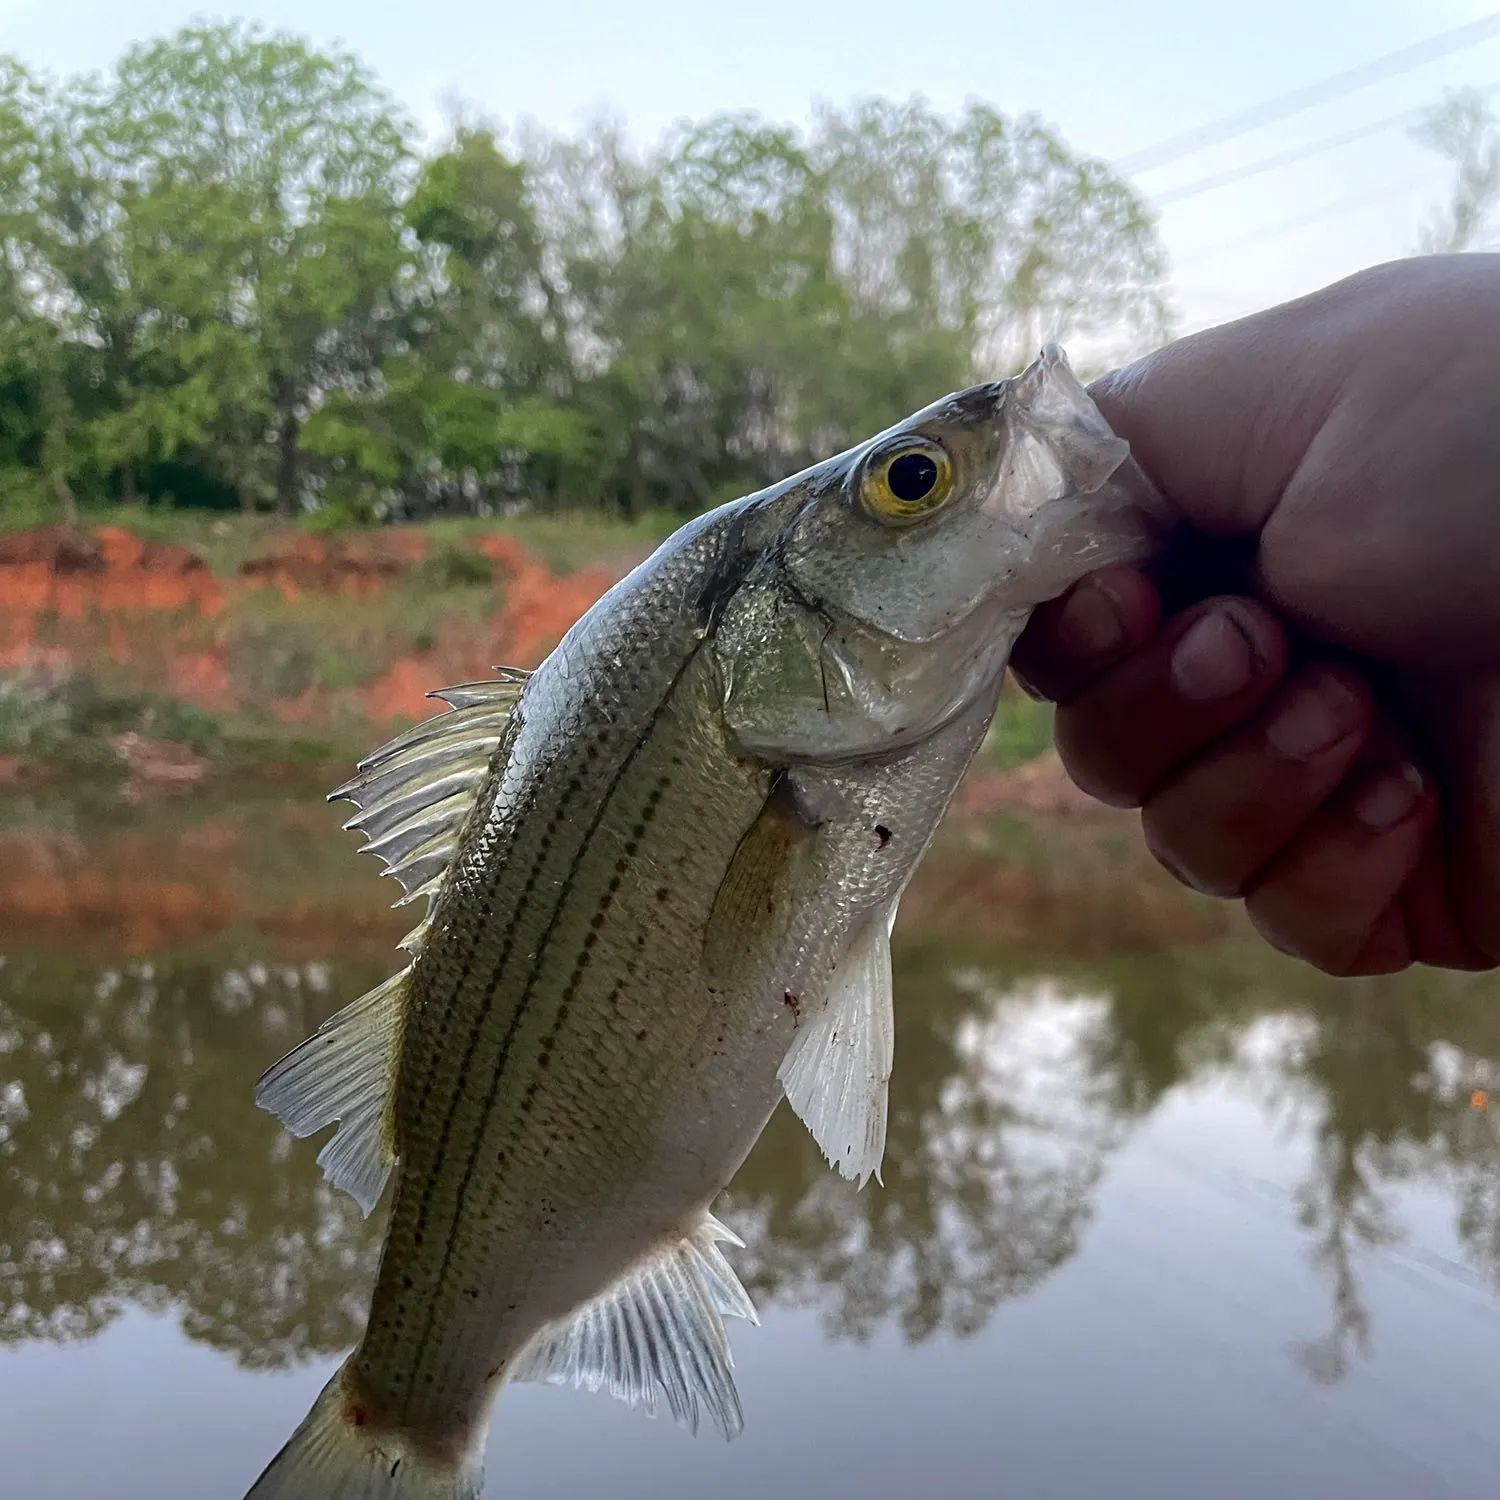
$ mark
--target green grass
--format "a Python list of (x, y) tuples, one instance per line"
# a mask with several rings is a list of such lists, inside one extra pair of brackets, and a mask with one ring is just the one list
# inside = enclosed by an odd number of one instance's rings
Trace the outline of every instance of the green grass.
[(178, 699), (146, 693), (119, 692), (83, 675), (52, 679), (17, 674), (0, 677), (0, 753), (103, 763), (114, 760), (113, 737), (132, 732), (150, 738), (178, 742), (203, 755), (218, 752), (225, 738), (218, 718)]
[(203, 557), (217, 577), (231, 577), (242, 563), (263, 553), (276, 535), (287, 531), (286, 523), (272, 516), (135, 505), (84, 510), (79, 519), (86, 526), (118, 526), (146, 540), (188, 547)]
[(467, 623), (479, 634), (498, 601), (487, 575), (484, 583), (435, 584), (428, 570), (431, 559), (401, 585), (358, 599), (309, 592), (288, 601), (275, 589), (252, 590), (233, 598), (219, 628), (228, 648), (233, 676), (256, 696), (269, 699), (297, 697), (311, 689), (361, 687), (379, 678), (394, 660), (432, 647), (442, 627), (450, 631)]
[(1019, 691), (1008, 688), (1002, 700), (990, 738), (991, 755), (998, 767), (1008, 770), (1032, 760), (1044, 754), (1052, 747), (1054, 738), (1054, 707), (1049, 703), (1039, 703)]
[(629, 521), (588, 512), (569, 512), (554, 514), (533, 514), (486, 520), (463, 518), (425, 522), (420, 527), (434, 553), (445, 547), (463, 548), (482, 535), (511, 535), (556, 572), (574, 572), (620, 552), (645, 552), (656, 547), (683, 524), (684, 517), (669, 513), (649, 513)]
[[(448, 518), (424, 522), (413, 527), (425, 536), (433, 559), (448, 558), (439, 567), (440, 586), (461, 585), (479, 580), (474, 560), (453, 561), (473, 553), (475, 541), (486, 535), (511, 535), (555, 571), (572, 572), (624, 553), (647, 553), (680, 526), (684, 518), (670, 513), (650, 513), (628, 521), (585, 511), (492, 518)], [(116, 525), (147, 540), (186, 546), (203, 557), (217, 577), (232, 577), (241, 564), (284, 542), (297, 529), (279, 517), (137, 505), (86, 510), (80, 518), (84, 525)], [(341, 536), (378, 535), (382, 528), (348, 527), (329, 534)], [(8, 529), (0, 516), (0, 532)]]

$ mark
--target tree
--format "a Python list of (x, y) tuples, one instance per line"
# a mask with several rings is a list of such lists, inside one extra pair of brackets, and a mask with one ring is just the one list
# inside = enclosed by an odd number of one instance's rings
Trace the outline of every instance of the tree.
[(697, 510), (763, 485), (851, 443), (964, 382), (1011, 372), (1047, 337), (1067, 337), (1086, 359), (1161, 337), (1167, 322), (1161, 251), (1143, 202), (1102, 164), (1079, 158), (1043, 123), (975, 105), (951, 118), (918, 101), (822, 109), (810, 132), (731, 114), (683, 125), (643, 152), (605, 121), (568, 140), (533, 132), (507, 147), (495, 126), (466, 121), (424, 162), (413, 154), (409, 125), (355, 57), (251, 26), (203, 23), (130, 49), (110, 77), (44, 87), (0, 60), (0, 501), (12, 517), (133, 498), (323, 510), (328, 520), (506, 506)]
[(1103, 165), (1078, 159), (1044, 126), (974, 105), (955, 122), (917, 101), (903, 106), (877, 102), (820, 114), (810, 136), (745, 115), (717, 117), (681, 128), (647, 156), (634, 156), (608, 121), (571, 143), (533, 137), (526, 154), (575, 359), (593, 375), (579, 384), (579, 399), (600, 401), (601, 451), (616, 474), (610, 491), (627, 508), (659, 503), (686, 512), (756, 487), (879, 428), (962, 382), (1016, 368), (1047, 335), (1135, 345), (1165, 332), (1164, 268), (1153, 225), (1138, 197)]
[(64, 465), (59, 469), (49, 447), (49, 415), (56, 401), (48, 385), (55, 352), (50, 326), (37, 317), (25, 285), (26, 209), (35, 184), (39, 146), (36, 123), (41, 99), (39, 87), (16, 61), (0, 57), (0, 509), (32, 518), (46, 513), (54, 494), (70, 521), (77, 510)]
[[(236, 25), (201, 25), (131, 50), (121, 62), (111, 103), (113, 137), (133, 160), (136, 178), (166, 211), (155, 218), (158, 232), (173, 222), (188, 224), (210, 238), (209, 260), (224, 273), (216, 286), (189, 288), (197, 318), (184, 310), (179, 322), (211, 341), (210, 327), (229, 327), (246, 336), (256, 352), (260, 387), (220, 413), (232, 432), (227, 448), (244, 462), (256, 433), (234, 432), (247, 408), (270, 419), (275, 448), (274, 494), (283, 514), (297, 509), (302, 493), (301, 429), (309, 411), (328, 392), (372, 381), (392, 318), (392, 297), (407, 262), (398, 219), (403, 173), (410, 159), (409, 127), (357, 59), (347, 53), (320, 54), (295, 37)], [(243, 375), (253, 367), (238, 344), (213, 351)], [(191, 247), (175, 245), (161, 258), (171, 266), (190, 258)]]
[(903, 320), (912, 339), (928, 328), (951, 328), (965, 343), (973, 374), (1008, 374), (1049, 337), (1134, 347), (1162, 339), (1169, 329), (1164, 260), (1148, 208), (1132, 187), (1101, 162), (1079, 157), (1034, 114), (1012, 119), (985, 104), (972, 103), (954, 120), (946, 120), (923, 101), (864, 100), (843, 111), (826, 106), (818, 112), (810, 150), (829, 182), (829, 205), (837, 226), (837, 263), (858, 309)]
[(1450, 200), (1419, 237), (1420, 253), (1449, 253), (1483, 248), (1492, 216), (1500, 200), (1500, 125), (1484, 94), (1475, 88), (1450, 92), (1443, 104), (1433, 109), (1413, 133), (1417, 141), (1449, 161), (1455, 170)]

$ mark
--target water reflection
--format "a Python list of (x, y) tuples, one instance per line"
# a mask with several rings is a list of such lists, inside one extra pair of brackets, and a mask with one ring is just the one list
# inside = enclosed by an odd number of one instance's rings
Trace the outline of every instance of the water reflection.
[(1067, 996), (1045, 979), (993, 1000), (981, 974), (967, 968), (949, 970), (922, 952), (901, 952), (895, 981), (904, 1000), (898, 1031), (898, 1070), (892, 1084), (884, 1182), (857, 1193), (827, 1170), (790, 1114), (780, 1114), (732, 1186), (734, 1222), (748, 1243), (738, 1262), (754, 1295), (819, 1307), (829, 1333), (864, 1340), (890, 1320), (914, 1343), (942, 1331), (962, 1336), (977, 1332), (1001, 1301), (1026, 1293), (1076, 1251), (1088, 1217), (1091, 1194), (1123, 1129), (1105, 1079), (1089, 1069), (1083, 1041), (1108, 1007), (1103, 1000)]
[[(1500, 1009), (1493, 980), (1456, 975), (1342, 984), (1302, 970), (1233, 937), (1169, 949), (1141, 944), (1076, 960), (1043, 929), (996, 952), (920, 923), (905, 925), (897, 951), (898, 1039), (885, 1182), (858, 1192), (828, 1171), (798, 1123), (782, 1110), (732, 1187), (727, 1215), (749, 1243), (737, 1260), (756, 1300), (816, 1308), (830, 1336), (864, 1341), (888, 1325), (912, 1342), (977, 1333), (1003, 1302), (1028, 1294), (1080, 1250), (1110, 1158), (1175, 1090), (1218, 1076), (1260, 1099), (1267, 1125), (1306, 1143), (1305, 1179), (1283, 1208), (1300, 1226), (1329, 1293), (1330, 1323), (1294, 1351), (1315, 1380), (1337, 1381), (1368, 1348), (1372, 1330), (1361, 1292), (1360, 1263), (1401, 1243), (1400, 1189), (1416, 1184), (1446, 1196), (1469, 1273), (1500, 1288), (1500, 1142), (1487, 1095), (1500, 1054)], [(298, 857), (296, 836), (326, 850), (327, 820), (195, 814), (148, 860), (109, 841), (145, 836), (76, 819), (46, 856), (52, 882), (124, 869), (120, 890), (92, 889), (95, 908), (128, 911), (165, 883), (190, 881), (209, 830), (220, 855), (211, 876), (218, 910), (131, 960), (100, 961), (94, 941), (63, 942), (33, 890), (0, 969), (0, 1339), (65, 1341), (94, 1335), (130, 1304), (175, 1313), (187, 1334), (261, 1369), (339, 1352), (357, 1337), (381, 1228), (323, 1185), (310, 1148), (293, 1145), (251, 1101), (252, 1082), (263, 1065), (387, 970), (390, 935), (374, 913), (381, 888), (362, 866), (341, 885)], [(8, 853), (12, 882), (18, 859), (40, 860), (35, 835)], [(924, 879), (952, 879), (941, 847)], [(319, 959), (306, 956), (320, 927), (329, 942)]]
[[(325, 967), (224, 969), (200, 962), (147, 962), (119, 968), (79, 969), (63, 959), (35, 957), (8, 961), (0, 972), (0, 1165), (0, 1336), (11, 1342), (32, 1338), (68, 1340), (96, 1334), (131, 1303), (156, 1311), (176, 1310), (188, 1335), (231, 1353), (246, 1366), (274, 1366), (341, 1348), (357, 1336), (377, 1245), (354, 1206), (325, 1188), (311, 1159), (274, 1131), (247, 1098), (246, 1078), (282, 1044), (312, 1026), (329, 1009)], [(340, 972), (340, 982), (359, 983), (354, 972)]]
[(1353, 1359), (1368, 1353), (1372, 1335), (1357, 1268), (1362, 1255), (1397, 1247), (1405, 1239), (1399, 1213), (1390, 1200), (1393, 1187), (1423, 1181), (1450, 1189), (1456, 1204), (1455, 1231), (1470, 1267), (1492, 1287), (1500, 1287), (1500, 1195), (1500, 1145), (1487, 1087), (1500, 1046), (1493, 1013), (1497, 996), (1492, 981), (1460, 981), (1400, 991), (1365, 980), (1326, 989), (1295, 1031), (1288, 1055), (1264, 1075), (1279, 1106), (1301, 1112), (1311, 1128), (1312, 1166), (1296, 1196), (1297, 1221), (1310, 1238), (1312, 1256), (1330, 1288), (1332, 1311), (1328, 1331), (1294, 1351), (1313, 1379), (1329, 1384), (1345, 1376)]

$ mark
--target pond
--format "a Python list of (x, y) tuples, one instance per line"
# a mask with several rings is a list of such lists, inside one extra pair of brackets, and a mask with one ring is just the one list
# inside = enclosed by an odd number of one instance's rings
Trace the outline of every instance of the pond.
[[(1500, 989), (1493, 978), (1423, 973), (1381, 982), (1334, 982), (1265, 951), (1231, 915), (1180, 893), (1150, 868), (1126, 819), (989, 811), (965, 802), (913, 886), (896, 934), (897, 1054), (884, 1182), (859, 1191), (827, 1170), (803, 1128), (782, 1109), (718, 1209), (748, 1245), (732, 1255), (763, 1322), (731, 1325), (747, 1432), (729, 1446), (590, 1394), (526, 1385), (505, 1392), (489, 1439), (489, 1496), (824, 1496), (1162, 1500), (1168, 1496), (1493, 1497), (1500, 1469), (1500, 1096)], [(33, 1500), (238, 1500), (358, 1334), (382, 1228), (321, 1182), (314, 1143), (293, 1143), (251, 1099), (261, 1069), (390, 969), (401, 917), (384, 909), (392, 892), (313, 788), (132, 800), (108, 790), (7, 794), (0, 823), (0, 1494)]]

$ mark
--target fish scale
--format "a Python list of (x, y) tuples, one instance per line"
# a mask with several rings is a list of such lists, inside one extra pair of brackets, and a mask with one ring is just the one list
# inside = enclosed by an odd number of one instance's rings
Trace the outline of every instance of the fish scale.
[[(489, 886), (480, 902), (466, 901), (465, 870), (455, 884), (451, 909), (471, 918), (436, 916), (433, 933), (453, 934), (453, 947), (430, 945), (413, 970), (414, 1012), (407, 1047), (424, 1051), (424, 1017), (463, 1012), (466, 985), (478, 1016), (466, 1039), (447, 1036), (446, 1047), (464, 1046), (447, 1096), (429, 1094), (397, 1122), (398, 1144), (419, 1192), (397, 1191), (384, 1263), (400, 1262), (399, 1280), (383, 1270), (372, 1301), (371, 1329), (354, 1371), (372, 1395), (405, 1407), (415, 1429), (449, 1404), (454, 1385), (484, 1393), (483, 1375), (504, 1357), (504, 1336), (490, 1330), (497, 1317), (464, 1293), (473, 1284), (517, 1286), (483, 1264), (493, 1227), (503, 1222), (526, 1265), (542, 1258), (534, 1204), (522, 1174), (530, 1163), (515, 1160), (511, 1123), (535, 1080), (544, 1034), (558, 1014), (566, 978), (576, 965), (600, 900), (642, 821), (663, 761), (671, 759), (647, 726), (673, 723), (660, 695), (676, 675), (658, 650), (646, 682), (626, 681), (596, 695), (579, 675), (568, 682), (582, 701), (558, 735), (541, 712), (526, 717), (512, 746), (511, 777), (534, 794), (521, 816), (509, 816), (504, 778), (496, 791), (492, 842), (470, 862)], [(621, 930), (650, 933), (634, 983), (682, 973), (684, 916), (668, 929), (653, 909), (666, 861), (637, 849), (634, 861), (646, 867), (646, 906), (635, 922), (622, 913)], [(567, 1171), (568, 1140), (549, 1133), (548, 1174)], [(419, 1330), (415, 1348), (379, 1336), (400, 1308), (402, 1331)], [(697, 618), (689, 617), (682, 645), (695, 654), (703, 636)], [(485, 926), (485, 905), (511, 911), (505, 928)], [(615, 1044), (627, 1061), (644, 1050), (631, 1031)], [(482, 1191), (468, 1193), (480, 1154), (488, 1155)], [(668, 1227), (653, 1213), (648, 1233), (636, 1232), (645, 1247)], [(549, 760), (545, 776), (530, 773), (532, 746)], [(555, 1313), (545, 1306), (531, 1312), (531, 1331)], [(446, 1353), (440, 1370), (426, 1358), (434, 1343)], [(751, 818), (763, 799), (752, 790), (745, 803)], [(548, 810), (545, 787), (561, 787)], [(510, 1191), (513, 1210), (496, 1212)], [(460, 1247), (478, 1246), (471, 1262)], [(599, 836), (608, 821), (613, 837)]]
[(895, 1038), (889, 936), (900, 901), (994, 715), (1009, 649), (1032, 607), (1091, 568), (1147, 556), (1156, 543), (1138, 476), (1056, 350), (1014, 380), (962, 391), (811, 471), (693, 521), (597, 603), (537, 670), (445, 691), (452, 710), (369, 756), (339, 795), (359, 805), (355, 826), (428, 915), (406, 939), (409, 967), (339, 1013), (263, 1076), (257, 1098), (299, 1136), (338, 1123), (318, 1160), (369, 1212), (394, 1172), (393, 1199), (365, 1336), (251, 1492), (251, 1500), (478, 1500), (488, 1414), (507, 1383), (532, 1379), (585, 1387), (734, 1436), (744, 1423), (724, 1319), (756, 1317), (722, 1247), (738, 1242), (709, 1212), (784, 1097), (838, 1172), (861, 1186), (881, 1170)]

